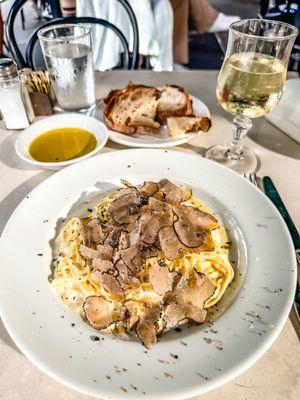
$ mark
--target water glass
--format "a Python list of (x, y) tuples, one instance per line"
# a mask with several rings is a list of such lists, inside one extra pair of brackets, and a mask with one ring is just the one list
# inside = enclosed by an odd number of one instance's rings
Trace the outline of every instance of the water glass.
[(91, 40), (91, 30), (89, 26), (77, 24), (62, 24), (44, 28), (39, 31), (38, 35), (45, 61), (58, 103), (59, 108), (63, 111), (83, 112), (89, 114), (93, 109), (95, 105), (95, 87), (93, 59)]

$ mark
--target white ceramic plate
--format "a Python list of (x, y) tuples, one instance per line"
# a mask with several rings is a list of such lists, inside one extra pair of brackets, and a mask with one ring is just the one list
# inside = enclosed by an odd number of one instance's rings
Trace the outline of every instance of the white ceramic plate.
[[(109, 139), (119, 144), (132, 147), (155, 148), (162, 148), (166, 147), (175, 146), (185, 143), (190, 140), (193, 136), (198, 135), (192, 133), (188, 134), (183, 137), (179, 138), (174, 138), (169, 135), (166, 129), (161, 129), (160, 134), (146, 135), (141, 135), (131, 136), (127, 135), (108, 129)], [(193, 102), (193, 106), (194, 110), (196, 116), (205, 117), (210, 117), (209, 111), (206, 105), (199, 99), (191, 95), (189, 96)], [(97, 111), (97, 115), (99, 115), (99, 119), (103, 122), (103, 102)], [(201, 131), (197, 134), (200, 135)]]
[[(52, 377), (77, 390), (102, 399), (183, 399), (204, 393), (230, 380), (250, 366), (270, 347), (282, 328), (292, 304), (296, 281), (296, 266), (292, 243), (285, 225), (276, 209), (262, 193), (242, 177), (218, 164), (197, 156), (174, 151), (147, 149), (119, 151), (96, 156), (62, 170), (44, 181), (23, 200), (11, 217), (3, 233), (0, 243), (0, 312), (6, 327), (16, 344), (33, 363)], [(207, 324), (168, 333), (148, 351), (136, 340), (125, 342), (118, 338), (95, 331), (61, 303), (54, 294), (47, 280), (51, 255), (49, 241), (55, 234), (58, 219), (70, 217), (70, 211), (97, 193), (105, 192), (123, 178), (137, 184), (147, 179), (156, 180), (167, 177), (178, 183), (188, 183), (194, 190), (195, 195), (203, 200), (221, 216), (233, 242), (231, 256), (234, 262), (236, 277), (230, 297), (236, 296), (234, 301), (210, 328)], [(99, 335), (100, 341), (92, 341), (90, 335)]]
[[(108, 139), (107, 127), (101, 122), (95, 118), (77, 113), (63, 113), (40, 119), (21, 132), (15, 144), (15, 149), (20, 158), (21, 158), (27, 162), (46, 169), (57, 170), (69, 165), (90, 157), (98, 152), (102, 148), (104, 147)], [(97, 143), (95, 149), (83, 156), (62, 162), (40, 162), (31, 157), (29, 150), (30, 143), (38, 136), (47, 131), (65, 127), (72, 127), (84, 129), (92, 133), (96, 137)]]

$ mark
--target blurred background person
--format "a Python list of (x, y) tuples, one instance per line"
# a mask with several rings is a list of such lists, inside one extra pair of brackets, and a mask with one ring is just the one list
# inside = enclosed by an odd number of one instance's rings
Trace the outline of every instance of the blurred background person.
[[(128, 0), (135, 14), (137, 20), (139, 31), (139, 40), (140, 66), (151, 68), (158, 71), (163, 70), (173, 70), (173, 11), (169, 0)], [(76, 5), (76, 16), (89, 16), (106, 19), (115, 25), (123, 32), (129, 43), (129, 47), (132, 48), (132, 41), (128, 17), (122, 6), (115, 1), (107, 0), (77, 0)], [(100, 27), (94, 27), (92, 32), (95, 67), (98, 70), (104, 70), (112, 68), (118, 65), (122, 48), (119, 40), (114, 33), (107, 29)]]
[(174, 27), (173, 46), (174, 62), (181, 64), (189, 64), (189, 40), (190, 22), (192, 22), (193, 26), (199, 33), (212, 32), (227, 31), (230, 24), (240, 19), (240, 16), (226, 15), (218, 11), (206, 0), (171, 0), (171, 2), (174, 14)]

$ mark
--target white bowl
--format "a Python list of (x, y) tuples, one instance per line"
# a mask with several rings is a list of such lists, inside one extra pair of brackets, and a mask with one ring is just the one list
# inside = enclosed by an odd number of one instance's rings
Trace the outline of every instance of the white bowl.
[[(34, 123), (24, 130), (22, 131), (15, 144), (15, 149), (19, 157), (27, 162), (46, 169), (57, 170), (69, 165), (90, 157), (98, 152), (102, 148), (104, 147), (108, 139), (107, 127), (100, 121), (92, 117), (81, 114), (73, 113), (65, 113), (63, 114), (59, 114), (44, 118)], [(97, 143), (95, 149), (83, 156), (62, 162), (41, 162), (34, 159), (29, 152), (29, 147), (32, 141), (38, 136), (47, 131), (64, 127), (71, 127), (84, 129), (90, 132), (95, 136)]]

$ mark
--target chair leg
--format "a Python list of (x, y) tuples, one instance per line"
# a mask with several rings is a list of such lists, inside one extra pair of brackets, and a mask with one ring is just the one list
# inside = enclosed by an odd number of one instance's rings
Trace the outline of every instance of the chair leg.
[(23, 30), (25, 30), (25, 17), (23, 9), (20, 10), (21, 21), (21, 25)]

